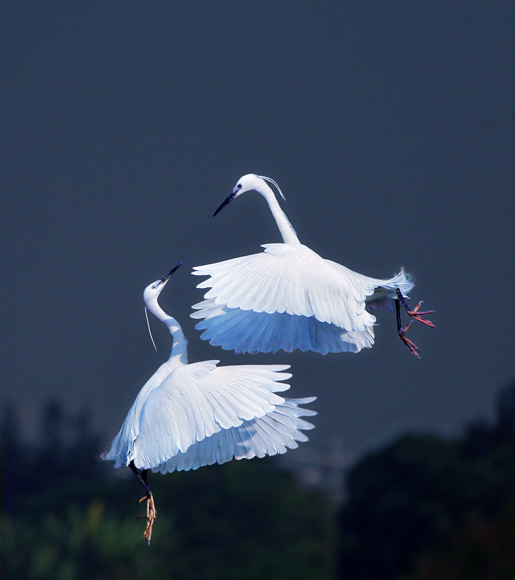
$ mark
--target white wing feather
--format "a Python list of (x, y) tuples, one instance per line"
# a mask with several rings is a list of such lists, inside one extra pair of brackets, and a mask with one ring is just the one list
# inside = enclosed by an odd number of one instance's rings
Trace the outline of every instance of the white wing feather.
[(314, 316), (309, 318), (282, 313), (267, 314), (262, 312), (258, 313), (251, 310), (232, 309), (218, 305), (212, 300), (207, 300), (193, 306), (194, 309), (202, 309), (190, 315), (196, 319), (204, 319), (195, 326), (199, 330), (204, 330), (201, 338), (208, 341), (214, 346), (220, 346), (226, 350), (233, 350), (237, 353), (276, 352), (281, 349), (288, 352), (298, 349), (304, 352), (311, 351), (327, 354), (329, 352), (358, 352), (363, 348), (371, 347), (374, 342), (374, 334), (373, 325), (362, 331), (346, 331), (333, 324), (318, 321)]
[(263, 253), (233, 259), (218, 263), (194, 268), (194, 275), (209, 275), (209, 279), (199, 284), (198, 288), (211, 288), (205, 295), (206, 300), (213, 299), (217, 305), (270, 314), (281, 313), (309, 317), (314, 316), (321, 322), (328, 322), (348, 331), (363, 330), (375, 322), (375, 318), (364, 310), (366, 298), (374, 292), (374, 285), (367, 283), (368, 278), (349, 271), (352, 275), (345, 275), (330, 262), (325, 260), (308, 248), (300, 244), (267, 244)]
[(216, 346), (237, 352), (275, 352), (281, 349), (290, 352), (296, 349), (325, 353), (332, 352), (358, 352), (373, 345), (375, 317), (369, 311), (377, 306), (390, 311), (396, 296), (395, 289), (399, 287), (405, 296), (412, 289), (413, 283), (403, 270), (388, 281), (367, 277), (329, 260), (325, 260), (305, 246), (293, 244), (267, 244), (263, 253), (252, 255), (194, 268), (194, 275), (208, 275), (208, 279), (199, 284), (198, 288), (211, 288), (204, 296), (205, 300), (192, 307), (199, 311), (191, 314), (192, 318), (202, 320), (195, 328), (206, 331), (200, 336)]
[[(133, 462), (138, 469), (174, 469), (192, 469), (205, 464), (212, 456), (216, 462), (228, 461), (224, 458), (278, 453), (303, 436), (297, 431), (309, 427), (292, 411), (297, 405), (275, 393), (288, 390), (289, 385), (277, 382), (290, 378), (292, 374), (283, 372), (289, 365), (251, 365), (216, 367), (217, 361), (205, 361), (175, 368), (161, 385), (145, 391), (144, 401), (141, 390), (120, 432), (113, 442), (111, 450), (102, 458), (115, 461), (115, 467)], [(266, 427), (270, 423), (287, 430), (265, 437)], [(306, 409), (296, 410), (303, 415), (314, 414)], [(195, 446), (201, 441), (206, 441), (195, 450)], [(295, 424), (288, 423), (294, 417)], [(139, 412), (132, 412), (137, 406)], [(176, 456), (176, 461), (168, 464)]]
[(300, 418), (302, 416), (312, 416), (317, 412), (299, 407), (299, 405), (312, 402), (316, 397), (302, 399), (287, 399), (272, 411), (260, 418), (242, 422), (240, 426), (222, 430), (193, 444), (184, 452), (179, 452), (172, 458), (153, 468), (154, 473), (158, 471), (164, 474), (168, 472), (196, 469), (202, 466), (217, 463), (221, 464), (234, 459), (248, 459), (284, 453), (289, 449), (298, 448), (298, 441), (306, 441), (307, 437), (300, 431), (314, 428), (312, 424)]
[(398, 288), (405, 297), (409, 297), (408, 295), (414, 286), (410, 275), (405, 273), (403, 268), (393, 277), (389, 279), (377, 279), (364, 276), (349, 269), (344, 266), (329, 260), (324, 260), (329, 264), (338, 270), (344, 276), (356, 278), (355, 284), (366, 284), (369, 288), (373, 288), (373, 292), (367, 295), (366, 304), (368, 308), (374, 308), (382, 303), (381, 308), (385, 305), (385, 301), (390, 301), (390, 308), (384, 308), (390, 312), (392, 306), (391, 301), (396, 298), (396, 289)]

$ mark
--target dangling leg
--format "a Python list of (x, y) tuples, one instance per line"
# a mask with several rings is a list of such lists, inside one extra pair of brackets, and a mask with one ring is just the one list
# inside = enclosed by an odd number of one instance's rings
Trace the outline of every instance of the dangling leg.
[(412, 341), (405, 337), (405, 334), (411, 325), (412, 321), (404, 328), (402, 328), (399, 300), (395, 300), (398, 332), (399, 336), (403, 342), (412, 353), (418, 358), (421, 356), (418, 353), (420, 350)]
[(398, 331), (399, 336), (403, 342), (414, 355), (420, 358), (419, 352), (420, 350), (411, 340), (407, 339), (405, 335), (413, 321), (412, 321), (403, 328), (402, 326), (400, 308), (400, 304), (401, 302), (409, 316), (435, 329), (435, 326), (432, 322), (420, 317), (433, 313), (433, 310), (425, 311), (420, 311), (422, 300), (412, 311), (401, 292), (397, 287), (396, 291), (399, 298), (395, 301), (396, 307), (396, 311)]
[(129, 466), (140, 482), (145, 491), (146, 495), (140, 499), (140, 503), (146, 499), (147, 501), (147, 515), (137, 519), (147, 519), (147, 526), (144, 535), (150, 545), (152, 533), (152, 528), (157, 515), (153, 495), (147, 483), (147, 476), (148, 470), (144, 470), (140, 473), (132, 460), (129, 465)]

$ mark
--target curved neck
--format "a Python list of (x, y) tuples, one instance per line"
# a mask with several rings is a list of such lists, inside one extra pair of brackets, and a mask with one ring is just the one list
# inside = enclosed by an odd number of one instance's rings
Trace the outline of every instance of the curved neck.
[(264, 197), (268, 204), (272, 214), (276, 222), (282, 236), (284, 243), (291, 244), (300, 244), (300, 242), (293, 227), (289, 221), (286, 215), (281, 208), (272, 190), (265, 182), (260, 180), (260, 187), (256, 190)]
[(169, 362), (171, 362), (173, 367), (188, 364), (187, 351), (187, 341), (180, 325), (176, 319), (164, 312), (155, 299), (148, 303), (147, 306), (148, 310), (159, 320), (165, 324), (171, 333), (173, 342)]

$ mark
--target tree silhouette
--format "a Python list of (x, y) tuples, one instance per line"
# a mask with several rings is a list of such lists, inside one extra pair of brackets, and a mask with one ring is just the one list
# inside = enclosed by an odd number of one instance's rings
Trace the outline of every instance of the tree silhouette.
[[(504, 525), (510, 527), (506, 522), (514, 512), (505, 507), (510, 504), (515, 484), (515, 385), (503, 391), (498, 399), (497, 415), (493, 424), (477, 423), (468, 427), (463, 437), (450, 440), (430, 434), (405, 435), (383, 449), (364, 458), (348, 475), (348, 501), (339, 514), (340, 540), (338, 554), (338, 577), (348, 580), (387, 580), (397, 578), (411, 578), (416, 566), (426, 574), (423, 578), (432, 578), (421, 563), (430, 561), (429, 554), (442, 554), (457, 542), (461, 545), (471, 538), (471, 522), (484, 522), (483, 529), (499, 529), (500, 514), (505, 510)], [(487, 550), (488, 536), (487, 532), (474, 538), (474, 542), (484, 541), (483, 554), (493, 560), (482, 570), (492, 569), (495, 550)], [(470, 557), (479, 551), (470, 549), (468, 553)], [(463, 570), (469, 569), (463, 561)], [(452, 578), (444, 575), (437, 578)]]

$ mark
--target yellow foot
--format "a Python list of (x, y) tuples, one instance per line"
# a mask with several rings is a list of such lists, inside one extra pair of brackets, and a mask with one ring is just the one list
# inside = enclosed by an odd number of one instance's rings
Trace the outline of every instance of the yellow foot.
[(147, 500), (147, 516), (142, 516), (137, 519), (147, 519), (147, 525), (144, 534), (145, 539), (150, 543), (152, 535), (152, 531), (153, 525), (157, 517), (157, 512), (155, 506), (154, 498), (152, 493), (150, 493), (150, 496), (145, 496), (139, 500), (141, 504), (141, 501)]

